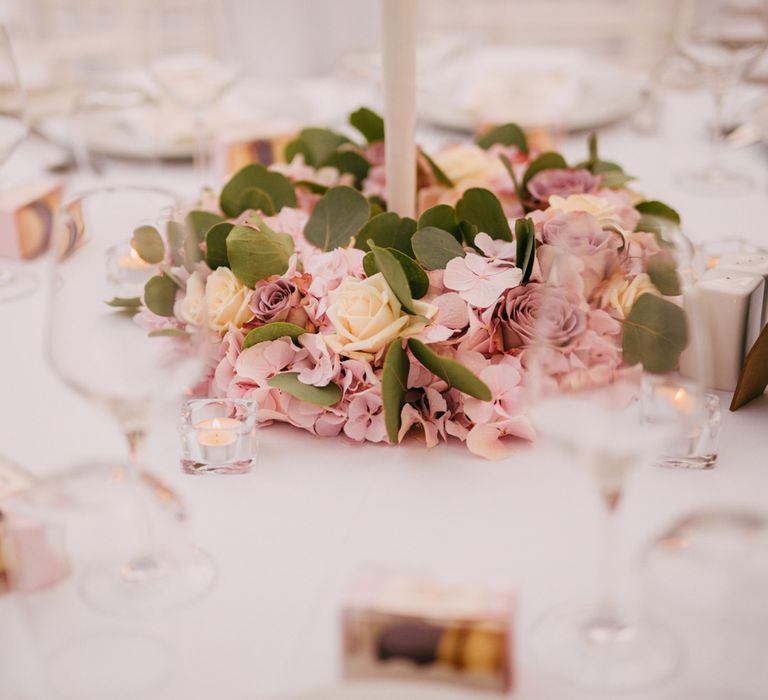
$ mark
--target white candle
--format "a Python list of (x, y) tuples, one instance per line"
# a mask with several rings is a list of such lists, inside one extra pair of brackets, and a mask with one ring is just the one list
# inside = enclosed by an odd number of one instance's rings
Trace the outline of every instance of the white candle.
[(415, 135), (416, 113), (416, 28), (417, 0), (380, 0), (382, 31), (382, 59), (384, 94), (385, 144), (387, 197), (388, 209), (403, 216), (414, 217), (416, 192), (416, 152)]
[(695, 353), (684, 352), (681, 358), (681, 370), (684, 375), (696, 379), (701, 377), (701, 370), (705, 372), (705, 383), (719, 390), (734, 391), (746, 353), (759, 334), (763, 302), (763, 278), (754, 274), (717, 267), (704, 273), (696, 284), (693, 296), (686, 295), (686, 306), (696, 304), (696, 314), (701, 316), (700, 330), (705, 336), (698, 351), (709, 351), (709, 367), (697, 367)]
[(195, 424), (194, 427), (199, 430), (197, 438), (200, 444), (206, 447), (213, 447), (226, 446), (235, 442), (237, 434), (231, 430), (237, 428), (241, 425), (241, 421), (231, 418), (223, 417), (221, 418), (206, 419)]
[(765, 325), (768, 315), (768, 254), (764, 253), (734, 252), (724, 254), (720, 257), (717, 267), (726, 270), (735, 270), (759, 275), (763, 277), (764, 281), (764, 291), (761, 321), (761, 325)]

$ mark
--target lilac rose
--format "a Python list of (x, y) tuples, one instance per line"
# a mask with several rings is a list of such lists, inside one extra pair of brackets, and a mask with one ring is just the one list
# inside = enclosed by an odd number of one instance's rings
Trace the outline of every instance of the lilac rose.
[(539, 339), (553, 346), (564, 347), (569, 345), (587, 329), (587, 315), (564, 290), (534, 283), (509, 289), (503, 296), (495, 313), (505, 350), (529, 345)]
[(284, 279), (279, 279), (254, 289), (250, 304), (255, 320), (264, 323), (285, 320), (298, 298), (298, 292), (295, 285)]
[(598, 192), (603, 178), (593, 175), (585, 169), (546, 169), (535, 175), (528, 183), (528, 189), (531, 195), (538, 201), (547, 202), (551, 195), (567, 196), (573, 194), (586, 194)]
[(556, 246), (559, 250), (580, 256), (593, 255), (599, 252), (617, 249), (621, 240), (611, 231), (603, 230), (596, 218), (587, 212), (574, 211), (556, 213), (549, 219), (542, 223), (540, 233), (541, 244)]

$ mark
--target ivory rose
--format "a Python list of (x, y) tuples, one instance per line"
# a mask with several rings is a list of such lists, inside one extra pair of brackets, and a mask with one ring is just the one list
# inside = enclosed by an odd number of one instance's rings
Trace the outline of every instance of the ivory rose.
[(434, 157), (435, 162), (451, 181), (456, 185), (463, 185), (469, 183), (484, 183), (489, 180), (504, 174), (504, 168), (498, 157), (489, 155), (487, 151), (473, 144), (461, 144), (446, 149)]
[(253, 312), (250, 307), (252, 292), (239, 281), (228, 267), (219, 267), (208, 277), (205, 290), (205, 298), (207, 309), (209, 328), (221, 333), (229, 330), (239, 328), (253, 318)]
[(437, 306), (414, 300), (414, 309), (420, 316), (413, 316), (402, 311), (400, 304), (380, 272), (369, 278), (360, 280), (352, 277), (345, 278), (337, 288), (329, 293), (330, 303), (326, 313), (336, 333), (326, 335), (325, 339), (328, 346), (337, 353), (352, 358), (367, 360), (372, 359), (396, 338), (413, 335), (421, 331), (426, 325), (425, 320), (433, 318), (437, 312)]
[(600, 304), (602, 308), (607, 308), (615, 310), (621, 318), (625, 318), (630, 312), (636, 301), (642, 294), (649, 293), (660, 295), (660, 293), (651, 280), (647, 273), (640, 273), (630, 281), (621, 273), (617, 272), (607, 281), (600, 294)]
[(179, 304), (177, 316), (185, 323), (199, 327), (205, 322), (206, 318), (205, 282), (200, 272), (196, 271), (189, 276), (187, 282), (185, 295)]

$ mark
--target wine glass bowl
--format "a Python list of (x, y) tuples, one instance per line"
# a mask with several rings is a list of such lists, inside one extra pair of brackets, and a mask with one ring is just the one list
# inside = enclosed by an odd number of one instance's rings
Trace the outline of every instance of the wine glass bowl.
[[(595, 598), (592, 602), (561, 605), (542, 616), (530, 631), (530, 644), (543, 666), (574, 685), (612, 691), (654, 685), (676, 671), (680, 658), (680, 645), (664, 625), (626, 610), (617, 582), (614, 525), (631, 474), (640, 467), (651, 465), (684, 435), (699, 418), (703, 390), (696, 378), (681, 378), (678, 361), (684, 351), (691, 354), (700, 346), (693, 341), (698, 326), (689, 319), (697, 310), (681, 303), (694, 277), (690, 246), (664, 246), (664, 260), (679, 287), (663, 295), (628, 256), (626, 238), (610, 240), (594, 231), (591, 246), (584, 246), (575, 218), (547, 232), (539, 252), (540, 278), (528, 284), (536, 287), (523, 291), (535, 313), (533, 338), (522, 354), (529, 376), (527, 389), (529, 414), (540, 440), (560, 448), (590, 473), (603, 505), (602, 543)], [(639, 399), (642, 379), (649, 377), (687, 388), (686, 401), (677, 401), (674, 393), (659, 393), (659, 401), (667, 401), (663, 420), (644, 420)], [(623, 295), (628, 288), (641, 289), (637, 295)]]
[(707, 167), (681, 174), (680, 179), (683, 185), (695, 192), (708, 195), (738, 192), (754, 188), (755, 182), (748, 174), (728, 168), (723, 162), (726, 99), (750, 66), (754, 64), (768, 46), (768, 4), (762, 0), (740, 3), (729, 0), (680, 0), (674, 35), (678, 50), (693, 62), (701, 72), (712, 96), (715, 109), (710, 162)]
[[(124, 285), (115, 282), (114, 270), (106, 261), (114, 262), (114, 252), (124, 246), (130, 249), (133, 230), (140, 226), (164, 230), (166, 222), (178, 214), (178, 200), (170, 192), (144, 187), (102, 187), (84, 193), (62, 205), (55, 229), (55, 238), (80, 241), (73, 250), (61, 255), (64, 245), (56, 239), (49, 252), (51, 267), (46, 349), (49, 363), (61, 379), (77, 393), (107, 410), (125, 435), (131, 462), (125, 487), (137, 493), (141, 491), (141, 450), (158, 405), (178, 400), (198, 382), (207, 365), (210, 346), (207, 324), (156, 337), (148, 337), (165, 319), (141, 308), (141, 296), (126, 296)], [(206, 554), (182, 543), (171, 546), (159, 541), (148, 517), (137, 518), (143, 539), (130, 557), (91, 571), (83, 592), (93, 607), (116, 614), (139, 614), (194, 601), (209, 590), (215, 580), (215, 568)], [(167, 280), (177, 279), (186, 269), (172, 264), (172, 255), (166, 250), (165, 257), (146, 276), (161, 270)], [(146, 263), (129, 255), (116, 261), (132, 272)]]

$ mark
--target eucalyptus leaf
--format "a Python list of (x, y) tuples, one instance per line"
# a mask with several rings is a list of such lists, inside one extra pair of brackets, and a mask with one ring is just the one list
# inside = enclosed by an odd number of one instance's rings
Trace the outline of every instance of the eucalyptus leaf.
[(449, 188), (454, 186), (453, 182), (447, 175), (427, 153), (423, 149), (419, 149), (422, 156), (429, 166), (438, 184)]
[(508, 123), (493, 128), (477, 139), (476, 143), (483, 149), (487, 149), (496, 144), (516, 146), (521, 152), (527, 154), (529, 149), (524, 131), (516, 124), (512, 123)]
[[(418, 299), (423, 297), (427, 293), (429, 286), (429, 279), (421, 266), (412, 258), (406, 255), (400, 251), (392, 248), (384, 248), (394, 256), (402, 268), (406, 276), (411, 293), (412, 299)], [(380, 271), (377, 264), (373, 252), (368, 252), (363, 260), (363, 266), (366, 274), (369, 278)]]
[(352, 150), (341, 150), (332, 154), (324, 163), (322, 167), (334, 167), (341, 173), (349, 173), (353, 175), (355, 179), (355, 186), (362, 189), (362, 184), (368, 174), (372, 164), (359, 152)]
[(402, 218), (394, 212), (383, 212), (370, 219), (363, 227), (356, 236), (355, 247), (365, 251), (369, 250), (368, 243), (369, 239), (381, 247), (394, 248), (411, 257), (413, 256), (411, 240), (417, 225), (414, 219), (407, 217)]
[(141, 306), (141, 297), (115, 297), (109, 301), (105, 302), (109, 307), (124, 309), (139, 309)]
[(361, 107), (350, 115), (349, 119), (349, 123), (363, 135), (368, 143), (371, 143), (383, 140), (385, 136), (385, 129), (383, 117), (366, 107)]
[(162, 262), (164, 258), (165, 246), (162, 237), (157, 229), (153, 226), (146, 225), (135, 228), (131, 241), (131, 245), (140, 258), (146, 262), (152, 264), (156, 264)]
[(410, 364), (407, 354), (398, 338), (397, 339), (391, 343), (386, 355), (384, 363), (381, 384), (382, 401), (384, 413), (384, 419), (388, 437), (391, 443), (397, 443), (401, 424), (401, 415), (407, 389), (407, 381)]
[(327, 129), (317, 128), (306, 128), (301, 131), (296, 139), (287, 145), (285, 151), (286, 162), (291, 162), (296, 154), (300, 153), (304, 155), (306, 163), (314, 167), (324, 166), (329, 157), (343, 145), (351, 143), (350, 139), (343, 135)]
[(567, 169), (567, 163), (561, 154), (554, 152), (545, 152), (536, 158), (528, 167), (523, 177), (522, 186), (527, 192), (527, 185), (534, 176), (540, 172), (550, 169)]
[(346, 247), (352, 239), (368, 221), (369, 213), (369, 204), (366, 198), (358, 191), (349, 187), (334, 187), (329, 190), (317, 203), (304, 229), (304, 235), (307, 240), (321, 250), (328, 251), (341, 247)]
[(414, 235), (412, 241), (414, 252), (419, 263), (429, 270), (444, 269), (451, 260), (457, 257), (464, 257), (466, 252), (460, 243), (447, 231), (434, 227), (426, 227), (418, 230)]
[(634, 176), (628, 174), (617, 170), (609, 170), (600, 173), (603, 186), (613, 189), (618, 189), (624, 186), (628, 182), (634, 180)]
[(215, 225), (226, 220), (225, 218), (215, 213), (203, 210), (193, 210), (187, 213), (185, 220), (186, 224), (193, 232), (198, 242), (204, 242), (207, 232)]
[(258, 187), (249, 187), (241, 192), (237, 200), (236, 209), (242, 212), (248, 210), (252, 210), (261, 212), (267, 216), (273, 216), (276, 212), (276, 208), (274, 202), (267, 192)]
[(229, 262), (226, 241), (229, 234), (234, 227), (234, 224), (225, 221), (214, 225), (206, 234), (206, 263), (213, 271), (219, 267), (229, 267)]
[(272, 322), (251, 330), (245, 337), (243, 342), (242, 349), (246, 349), (261, 342), (269, 341), (284, 337), (289, 337), (294, 341), (301, 335), (308, 332), (303, 328), (294, 324), (285, 322)]
[(487, 233), (492, 239), (512, 241), (512, 234), (501, 204), (495, 194), (485, 188), (471, 188), (466, 190), (456, 205), (456, 212), (459, 219), (470, 223), (476, 226), (479, 232)]
[(676, 224), (680, 225), (681, 221), (681, 217), (677, 211), (668, 205), (658, 200), (646, 200), (635, 205), (635, 208), (642, 214), (672, 221)]
[(300, 180), (294, 182), (294, 187), (301, 187), (315, 194), (324, 194), (328, 191), (329, 187), (325, 185), (307, 180)]
[(397, 257), (390, 250), (373, 245), (369, 243), (377, 268), (382, 274), (385, 280), (400, 303), (403, 310), (412, 315), (416, 315), (407, 275)]
[(277, 233), (265, 227), (258, 229), (247, 226), (235, 226), (229, 233), (226, 239), (227, 256), (230, 268), (240, 282), (252, 289), (257, 282), (272, 275), (282, 275), (288, 268), (289, 260), (294, 251), (293, 240), (289, 234)]
[(251, 196), (243, 195), (246, 191), (252, 189), (261, 190), (269, 197), (276, 212), (285, 207), (295, 207), (297, 202), (293, 186), (287, 178), (278, 172), (272, 171), (260, 164), (252, 163), (244, 167), (233, 176), (226, 184), (222, 190), (220, 197), (220, 207), (225, 214), (230, 217), (239, 216), (245, 209), (250, 208)]
[(298, 378), (298, 373), (289, 372), (275, 375), (267, 381), (269, 385), (291, 395), (300, 400), (322, 407), (330, 406), (339, 402), (342, 396), (342, 390), (338, 385), (332, 382), (323, 387), (319, 387), (302, 383)]
[(655, 287), (665, 296), (679, 296), (682, 292), (679, 277), (675, 260), (671, 252), (663, 250), (651, 256), (648, 260), (646, 271)]
[(146, 283), (144, 290), (144, 303), (148, 309), (159, 316), (170, 317), (174, 316), (174, 307), (176, 294), (178, 287), (176, 282), (167, 275), (163, 274), (154, 276)]
[(641, 363), (645, 371), (653, 373), (663, 373), (673, 370), (678, 365), (679, 357), (687, 343), (687, 330), (685, 313), (679, 306), (654, 294), (645, 293), (638, 298), (624, 322), (624, 328), (622, 344), (624, 360), (630, 365)]
[(480, 231), (476, 225), (466, 221), (459, 221), (459, 229), (463, 243), (476, 248), (474, 245), (474, 240), (476, 236)]
[(535, 258), (536, 242), (535, 227), (533, 221), (527, 217), (523, 219), (518, 219), (515, 223), (516, 257), (516, 264), (523, 272), (522, 282), (527, 283), (532, 275)]
[(167, 328), (165, 329), (153, 330), (148, 333), (148, 337), (175, 337), (179, 338), (186, 337), (190, 337), (191, 333), (185, 330), (177, 328)]
[(511, 162), (505, 154), (500, 154), (500, 160), (509, 174), (518, 197), (525, 210), (526, 208), (526, 201), (527, 199), (525, 190), (519, 180)]
[(489, 387), (468, 369), (454, 360), (440, 356), (419, 340), (412, 338), (408, 340), (409, 348), (418, 361), (431, 372), (448, 383), (449, 386), (480, 400), (489, 401), (493, 398)]
[(438, 204), (424, 211), (419, 218), (418, 225), (419, 229), (431, 227), (438, 228), (451, 234), (457, 241), (461, 242), (462, 238), (457, 217), (454, 208), (447, 204)]
[(169, 220), (166, 225), (166, 238), (170, 255), (171, 266), (180, 266), (184, 263), (185, 257), (185, 242), (188, 235), (194, 236), (194, 234), (188, 231), (188, 227), (180, 222)]

